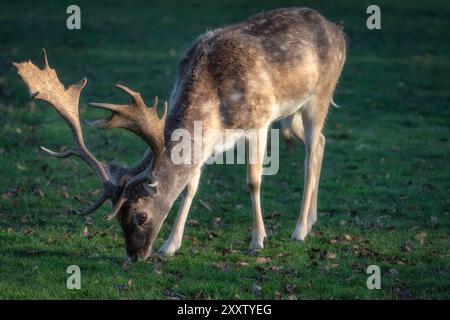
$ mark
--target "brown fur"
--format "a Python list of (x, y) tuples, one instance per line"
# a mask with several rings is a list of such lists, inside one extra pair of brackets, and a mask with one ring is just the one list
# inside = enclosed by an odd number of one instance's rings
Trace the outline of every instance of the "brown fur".
[[(210, 155), (218, 141), (213, 132), (225, 133), (225, 129), (269, 129), (272, 122), (281, 119), (283, 134), (289, 142), (294, 136), (306, 145), (305, 186), (300, 218), (292, 236), (292, 240), (304, 240), (316, 219), (318, 183), (325, 144), (325, 138), (321, 132), (336, 85), (344, 64), (346, 55), (345, 37), (340, 24), (331, 23), (314, 10), (303, 8), (289, 8), (275, 10), (256, 15), (241, 23), (210, 31), (198, 38), (186, 52), (180, 63), (178, 74), (169, 102), (169, 114), (159, 119), (154, 109), (148, 109), (139, 94), (123, 86), (118, 86), (133, 97), (133, 103), (125, 106), (93, 104), (113, 112), (113, 116), (96, 124), (105, 128), (124, 127), (141, 136), (153, 150), (154, 157), (148, 151), (140, 164), (130, 170), (119, 168), (99, 162), (84, 146), (77, 111), (79, 93), (87, 81), (66, 91), (60, 83), (48, 89), (42, 79), (43, 74), (54, 82), (58, 82), (53, 70), (45, 69), (41, 76), (34, 66), (24, 63), (18, 66), (32, 93), (46, 89), (53, 95), (49, 102), (53, 104), (74, 130), (76, 141), (80, 146), (75, 153), (83, 158), (97, 171), (105, 186), (105, 195), (116, 205), (109, 218), (117, 215), (125, 236), (127, 253), (131, 259), (147, 257), (164, 220), (177, 197), (185, 190), (174, 228), (162, 250), (163, 254), (172, 254), (179, 248), (188, 211), (197, 188), (203, 163), (175, 165), (170, 156), (176, 143), (170, 139), (175, 129), (184, 128), (193, 134), (195, 121), (203, 121), (203, 149)], [(262, 249), (265, 236), (260, 197), (263, 152), (266, 145), (265, 137), (245, 136), (249, 144), (258, 145), (257, 162), (248, 165), (247, 180), (251, 197), (254, 220), (251, 250)], [(37, 97), (43, 99), (45, 91)], [(67, 152), (56, 156), (68, 156)]]

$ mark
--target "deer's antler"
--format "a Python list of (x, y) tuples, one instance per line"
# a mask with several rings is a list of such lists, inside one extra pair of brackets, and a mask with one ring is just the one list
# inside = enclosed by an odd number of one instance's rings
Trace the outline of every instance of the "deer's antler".
[(152, 161), (153, 157), (152, 153), (148, 150), (138, 165), (130, 169), (120, 168), (114, 165), (104, 163), (96, 159), (93, 155), (87, 148), (84, 142), (80, 124), (78, 108), (80, 94), (87, 82), (86, 78), (82, 79), (79, 83), (70, 86), (66, 89), (59, 80), (55, 70), (50, 67), (45, 50), (43, 48), (44, 68), (40, 69), (30, 61), (19, 63), (12, 63), (18, 68), (18, 73), (27, 85), (31, 98), (46, 101), (56, 109), (65, 121), (71, 130), (73, 135), (74, 145), (72, 149), (62, 152), (55, 152), (43, 147), (40, 148), (46, 153), (54, 157), (63, 158), (74, 155), (79, 157), (88, 163), (96, 172), (103, 184), (104, 190), (102, 194), (96, 202), (87, 209), (81, 212), (83, 214), (89, 214), (93, 212), (109, 199), (114, 203), (116, 203), (121, 194), (121, 186), (123, 178), (129, 179), (130, 182), (135, 177), (140, 176), (139, 173), (146, 171)]
[(112, 114), (109, 118), (92, 121), (87, 123), (92, 126), (102, 129), (117, 128), (126, 128), (142, 138), (150, 147), (153, 152), (154, 158), (151, 164), (144, 170), (132, 178), (128, 181), (121, 196), (117, 201), (112, 210), (104, 219), (109, 220), (115, 217), (125, 202), (131, 198), (135, 187), (146, 182), (146, 187), (156, 187), (158, 181), (154, 181), (151, 173), (155, 165), (157, 165), (161, 159), (164, 152), (164, 130), (165, 118), (167, 114), (167, 102), (164, 103), (164, 110), (161, 118), (157, 116), (158, 97), (154, 98), (153, 106), (149, 108), (146, 106), (140, 94), (125, 86), (117, 83), (116, 87), (126, 93), (132, 98), (132, 102), (127, 105), (121, 105), (105, 103), (90, 103), (90, 105), (99, 108), (109, 110)]
[(154, 98), (153, 104), (150, 108), (146, 106), (140, 94), (125, 86), (117, 83), (116, 87), (126, 93), (132, 98), (132, 102), (127, 105), (121, 105), (105, 103), (88, 103), (93, 107), (109, 110), (112, 114), (109, 118), (88, 122), (87, 123), (92, 126), (103, 129), (116, 128), (122, 128), (130, 130), (143, 139), (152, 149), (154, 156), (154, 161), (153, 166), (159, 162), (164, 152), (164, 128), (165, 118), (167, 114), (167, 102), (164, 103), (164, 110), (161, 118), (157, 116), (158, 97)]

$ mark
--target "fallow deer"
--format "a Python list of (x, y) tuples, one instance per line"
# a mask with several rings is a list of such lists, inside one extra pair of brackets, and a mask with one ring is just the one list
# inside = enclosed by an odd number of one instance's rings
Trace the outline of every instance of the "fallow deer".
[[(66, 152), (55, 152), (42, 148), (48, 154), (57, 157), (79, 156), (93, 168), (103, 183), (104, 190), (100, 198), (84, 214), (92, 213), (108, 199), (114, 204), (112, 210), (105, 218), (109, 221), (116, 216), (124, 232), (127, 256), (132, 260), (148, 258), (154, 241), (175, 200), (183, 193), (182, 201), (171, 234), (160, 250), (161, 254), (172, 255), (180, 248), (185, 222), (194, 196), (197, 190), (203, 164), (215, 149), (231, 147), (221, 145), (212, 132), (223, 132), (228, 129), (255, 129), (267, 131), (274, 121), (280, 120), (284, 136), (288, 140), (296, 138), (305, 144), (306, 152), (303, 200), (298, 221), (291, 238), (295, 241), (304, 241), (317, 219), (317, 197), (325, 140), (322, 130), (329, 106), (346, 57), (346, 40), (340, 24), (331, 23), (316, 11), (306, 8), (276, 9), (256, 15), (241, 23), (211, 31), (199, 37), (187, 51), (181, 61), (175, 85), (161, 117), (156, 112), (158, 101), (156, 97), (151, 108), (146, 106), (140, 94), (122, 85), (115, 85), (132, 98), (131, 104), (121, 105), (91, 102), (92, 106), (110, 111), (112, 116), (89, 123), (99, 128), (125, 128), (144, 139), (150, 147), (141, 160), (135, 167), (126, 168), (97, 160), (84, 144), (78, 111), (79, 96), (87, 80), (66, 88), (60, 82), (54, 69), (50, 68), (44, 51), (44, 68), (40, 69), (29, 61), (15, 64), (32, 97), (52, 104), (72, 130), (75, 146)], [(258, 146), (257, 161), (248, 165), (247, 181), (251, 197), (253, 216), (253, 231), (250, 247), (252, 251), (262, 249), (266, 236), (260, 201), (262, 160), (266, 146), (267, 135), (249, 136), (243, 135), (247, 143)], [(171, 159), (171, 152), (176, 144), (170, 137), (176, 129), (183, 128), (192, 132), (195, 121), (202, 121), (202, 158), (189, 164), (175, 164)]]

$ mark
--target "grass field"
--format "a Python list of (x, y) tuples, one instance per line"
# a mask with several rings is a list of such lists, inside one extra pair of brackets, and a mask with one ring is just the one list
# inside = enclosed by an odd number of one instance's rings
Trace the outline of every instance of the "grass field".
[[(38, 4), (34, 1), (14, 1), (0, 4), (0, 228), (0, 299), (70, 299), (74, 298), (151, 299), (185, 298), (270, 299), (367, 299), (450, 298), (450, 151), (449, 147), (450, 125), (450, 43), (448, 39), (450, 4), (446, 1), (378, 1), (382, 11), (382, 30), (370, 31), (366, 27), (368, 1), (168, 1), (137, 1), (132, 4), (113, 0), (103, 5), (77, 0), (82, 12), (82, 30), (70, 32), (65, 26), (67, 1), (55, 1)], [(263, 178), (262, 201), (268, 237), (265, 249), (256, 256), (247, 255), (251, 231), (251, 202), (246, 190), (245, 166), (206, 166), (191, 212), (182, 247), (175, 257), (160, 262), (155, 259), (123, 269), (124, 247), (119, 224), (104, 222), (101, 218), (109, 208), (105, 206), (90, 218), (76, 217), (73, 212), (94, 199), (93, 191), (101, 187), (94, 173), (78, 159), (53, 160), (37, 151), (39, 145), (55, 148), (70, 147), (72, 137), (55, 111), (43, 103), (30, 102), (25, 86), (16, 74), (10, 62), (30, 59), (41, 64), (40, 48), (46, 47), (51, 65), (58, 70), (63, 83), (71, 84), (86, 76), (90, 81), (81, 98), (81, 118), (90, 119), (105, 115), (86, 106), (88, 101), (120, 101), (125, 97), (112, 86), (119, 81), (141, 92), (146, 102), (156, 95), (167, 99), (174, 79), (179, 57), (195, 37), (209, 29), (240, 21), (253, 14), (267, 9), (287, 6), (307, 6), (317, 9), (332, 21), (344, 21), (349, 40), (348, 59), (334, 99), (342, 108), (331, 110), (324, 131), (327, 141), (319, 198), (319, 220), (307, 242), (300, 244), (288, 241), (299, 212), (303, 183), (303, 147), (298, 143), (291, 154), (281, 150), (280, 173)], [(87, 144), (99, 158), (131, 164), (139, 159), (146, 147), (139, 139), (121, 130), (106, 132), (85, 128)], [(379, 265), (382, 273), (380, 290), (367, 290), (365, 269), (372, 264)], [(80, 265), (82, 290), (67, 290), (68, 265)], [(157, 240), (157, 249), (168, 235), (177, 209), (176, 204)], [(251, 289), (255, 284), (261, 287), (260, 294)], [(201, 206), (200, 199), (212, 209)]]

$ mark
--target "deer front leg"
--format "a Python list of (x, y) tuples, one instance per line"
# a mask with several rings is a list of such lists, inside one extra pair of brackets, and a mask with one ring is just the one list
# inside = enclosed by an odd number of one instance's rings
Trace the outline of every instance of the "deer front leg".
[(266, 235), (262, 214), (260, 199), (260, 190), (264, 156), (267, 140), (267, 131), (261, 130), (261, 134), (249, 137), (247, 141), (248, 147), (248, 160), (247, 183), (248, 185), (252, 203), (253, 223), (253, 227), (252, 238), (249, 251), (254, 252), (264, 247), (264, 242)]
[(183, 236), (184, 228), (189, 211), (194, 197), (197, 191), (200, 178), (201, 174), (201, 171), (198, 171), (188, 184), (185, 189), (183, 193), (182, 199), (178, 213), (175, 221), (174, 226), (169, 237), (160, 249), (160, 254), (167, 256), (172, 256), (180, 248)]

